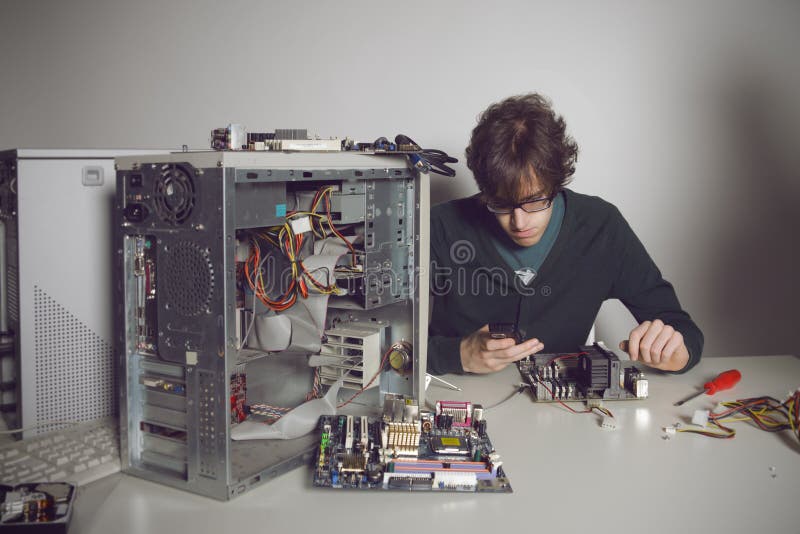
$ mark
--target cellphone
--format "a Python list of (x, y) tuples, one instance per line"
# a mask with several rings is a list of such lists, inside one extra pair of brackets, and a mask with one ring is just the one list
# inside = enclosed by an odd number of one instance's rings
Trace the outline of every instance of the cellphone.
[(490, 336), (494, 339), (499, 339), (512, 338), (518, 344), (522, 342), (524, 338), (524, 332), (520, 330), (517, 323), (489, 323), (489, 328)]

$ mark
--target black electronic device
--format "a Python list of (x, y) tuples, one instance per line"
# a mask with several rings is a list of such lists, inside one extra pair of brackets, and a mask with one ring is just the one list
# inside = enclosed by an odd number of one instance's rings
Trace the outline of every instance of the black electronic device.
[(497, 322), (489, 323), (489, 330), (490, 334), (493, 339), (499, 339), (512, 338), (518, 344), (526, 339), (525, 331), (519, 328), (522, 306), (522, 297), (520, 296), (517, 303), (517, 307), (516, 316), (514, 322)]
[(543, 402), (600, 400), (629, 400), (642, 399), (648, 397), (648, 381), (644, 374), (635, 366), (625, 366), (615, 354), (599, 343), (589, 346), (582, 346), (576, 353), (558, 354), (535, 354), (517, 362), (518, 369), (525, 382), (530, 385), (534, 401)]
[(76, 489), (72, 484), (56, 482), (36, 482), (13, 486), (0, 485), (0, 530), (12, 532), (66, 534), (71, 519)]
[(516, 323), (489, 323), (489, 328), (490, 336), (494, 339), (501, 339), (510, 338), (514, 339), (517, 344), (521, 343), (524, 339), (524, 333), (521, 331)]

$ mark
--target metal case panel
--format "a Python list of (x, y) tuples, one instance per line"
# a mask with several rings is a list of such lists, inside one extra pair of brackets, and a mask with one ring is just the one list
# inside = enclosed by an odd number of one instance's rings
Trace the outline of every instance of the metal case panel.
[[(6, 227), (5, 271), (9, 292), (2, 296), (8, 306), (9, 327), (16, 341), (15, 356), (2, 358), (3, 405), (9, 426), (34, 426), (44, 420), (89, 420), (114, 414), (116, 410), (112, 348), (111, 293), (112, 219), (115, 182), (114, 156), (122, 154), (139, 155), (141, 151), (118, 149), (88, 150), (68, 150), (18, 149), (0, 153), (5, 176), (0, 178), (0, 218)], [(55, 428), (51, 424), (25, 431), (23, 438)]]

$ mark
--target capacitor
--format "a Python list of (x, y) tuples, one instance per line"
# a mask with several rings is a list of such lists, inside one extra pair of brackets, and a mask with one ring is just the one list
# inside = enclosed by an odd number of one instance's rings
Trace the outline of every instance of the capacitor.
[(403, 342), (395, 345), (389, 355), (389, 361), (391, 368), (400, 374), (405, 375), (411, 372), (413, 368), (413, 357), (411, 345), (407, 343)]
[(378, 467), (371, 467), (367, 472), (367, 480), (369, 483), (376, 484), (381, 482), (383, 473), (382, 469)]
[(443, 414), (439, 416), (439, 427), (449, 431), (452, 427), (454, 419), (452, 415), (447, 414)]
[(476, 430), (477, 430), (479, 436), (481, 437), (485, 437), (486, 435), (487, 422), (486, 420), (482, 420), (478, 422)]

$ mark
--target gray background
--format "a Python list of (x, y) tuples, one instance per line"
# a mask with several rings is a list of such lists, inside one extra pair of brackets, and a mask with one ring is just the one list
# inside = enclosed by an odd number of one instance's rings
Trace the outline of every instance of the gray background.
[[(437, 201), (473, 193), (476, 189), (463, 162), (463, 151), (478, 113), (489, 104), (511, 94), (538, 91), (550, 96), (582, 148), (573, 189), (602, 196), (619, 206), (706, 335), (706, 355), (795, 353), (793, 329), (798, 327), (797, 234), (800, 191), (800, 2), (755, 1), (601, 2), (364, 2), (77, 0), (0, 3), (0, 147), (207, 147), (210, 128), (240, 121), (252, 131), (299, 127), (324, 136), (347, 136), (364, 141), (405, 132), (426, 147), (440, 148), (462, 159), (455, 179), (435, 178), (432, 197)], [(625, 337), (634, 322), (618, 303), (607, 303), (598, 320), (598, 338), (614, 344)]]

